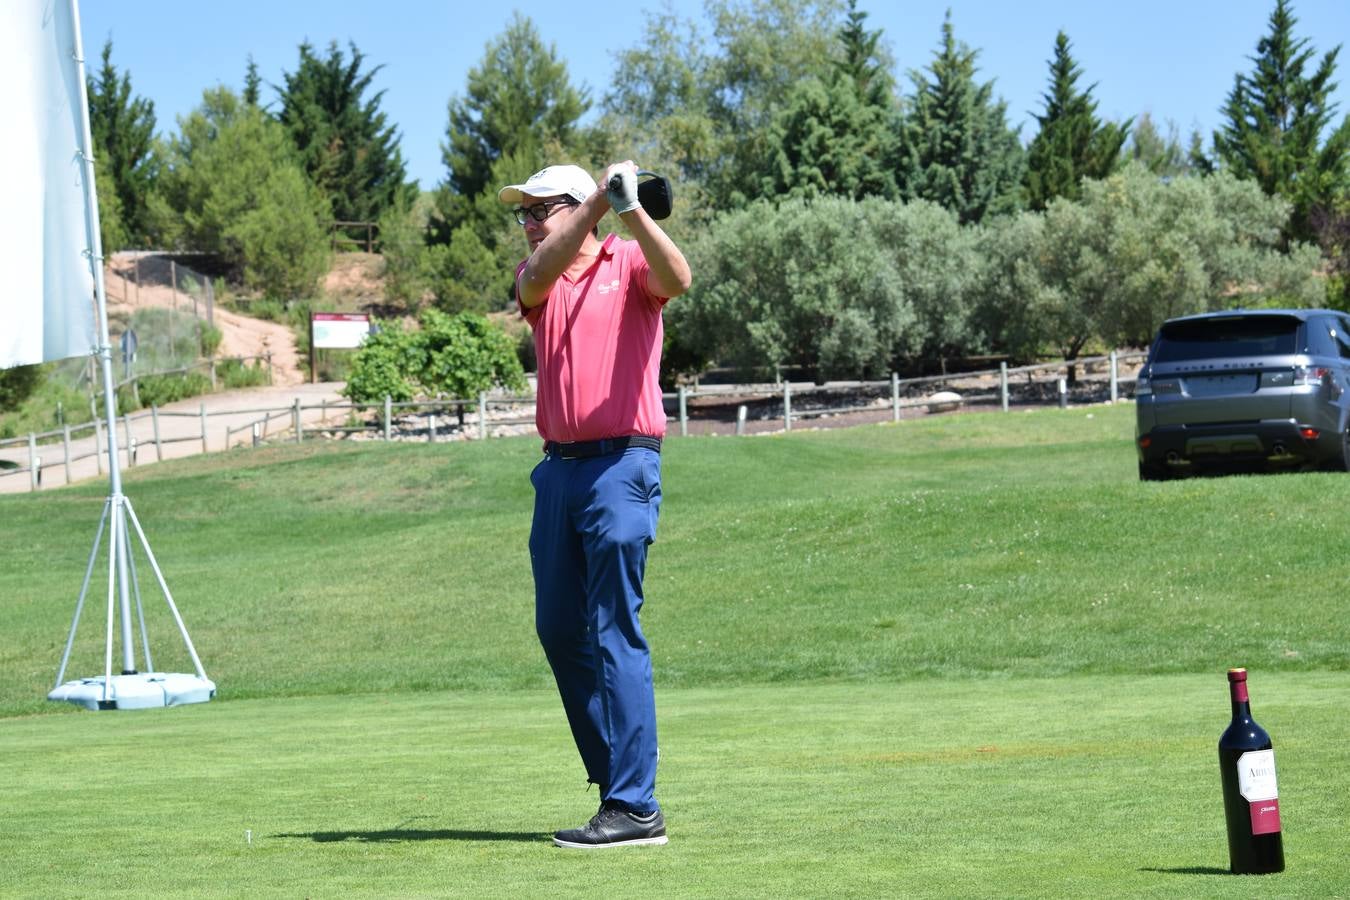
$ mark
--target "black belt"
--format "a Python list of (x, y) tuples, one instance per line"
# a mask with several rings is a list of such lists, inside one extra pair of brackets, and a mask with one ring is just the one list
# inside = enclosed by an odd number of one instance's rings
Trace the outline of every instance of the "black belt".
[(546, 442), (544, 448), (546, 455), (555, 455), (562, 459), (591, 458), (620, 453), (629, 448), (644, 448), (660, 452), (662, 439), (643, 435), (637, 435), (582, 442)]

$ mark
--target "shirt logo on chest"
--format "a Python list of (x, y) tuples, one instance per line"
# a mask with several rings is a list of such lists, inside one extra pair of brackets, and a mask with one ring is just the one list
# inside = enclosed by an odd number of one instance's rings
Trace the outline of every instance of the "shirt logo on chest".
[(620, 279), (615, 279), (607, 283), (602, 283), (597, 286), (597, 292), (601, 295), (608, 294), (619, 290), (621, 285)]

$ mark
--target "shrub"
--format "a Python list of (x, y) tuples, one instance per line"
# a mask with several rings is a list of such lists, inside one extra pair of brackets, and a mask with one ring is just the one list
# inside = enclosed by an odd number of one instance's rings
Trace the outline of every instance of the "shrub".
[(415, 339), (396, 321), (375, 322), (375, 327), (353, 356), (351, 372), (342, 394), (356, 402), (374, 402), (389, 396), (395, 401), (404, 402), (413, 399), (416, 393), (412, 374), (420, 370), (422, 352)]
[[(894, 357), (918, 351), (943, 318), (927, 324), (919, 314), (930, 306), (942, 312), (948, 307), (927, 299), (941, 297), (958, 310), (947, 290), (949, 281), (960, 279), (962, 267), (949, 264), (948, 253), (931, 253), (916, 260), (900, 259), (901, 249), (925, 250), (924, 228), (941, 223), (943, 237), (959, 234), (954, 217), (934, 205), (848, 200), (829, 196), (810, 203), (794, 200), (775, 208), (765, 200), (721, 217), (689, 249), (696, 282), (688, 295), (668, 305), (665, 314), (669, 330), (687, 360), (715, 359), (748, 372), (769, 372), (779, 365), (803, 366), (831, 377), (863, 377), (885, 373)], [(906, 279), (901, 273), (926, 264), (930, 267)], [(804, 247), (813, 248), (809, 262), (801, 255)]]
[(227, 389), (250, 387), (268, 384), (269, 380), (268, 368), (262, 360), (255, 360), (250, 366), (237, 359), (226, 359), (217, 364), (217, 376), (220, 383)]
[(7, 369), (0, 369), (0, 412), (15, 410), (42, 384), (45, 375), (40, 364), (22, 365)]
[(210, 358), (216, 354), (223, 339), (223, 334), (221, 330), (212, 325), (201, 324), (199, 328), (199, 339), (201, 354), (204, 358)]
[(344, 395), (358, 402), (375, 402), (387, 396), (398, 402), (412, 400), (418, 393), (467, 399), (496, 386), (523, 391), (527, 385), (513, 339), (483, 316), (467, 312), (451, 316), (434, 309), (426, 309), (419, 318), (420, 329), (408, 333), (398, 322), (381, 322), (352, 358), (352, 367)]
[(527, 386), (515, 345), (505, 331), (494, 325), (484, 316), (466, 312), (451, 316), (430, 308), (420, 318), (421, 330), (417, 334), (425, 355), (416, 379), (428, 393), (466, 399), (495, 387), (521, 391)]
[[(140, 407), (160, 406), (180, 400), (209, 393), (211, 389), (209, 378), (197, 371), (183, 374), (163, 375), (150, 375), (139, 378), (137, 394), (140, 401)], [(130, 384), (118, 390), (118, 404), (120, 412), (128, 412), (137, 408)]]
[(400, 198), (384, 214), (379, 221), (380, 251), (385, 263), (383, 283), (385, 302), (401, 304), (405, 309), (416, 310), (427, 288), (428, 274), (428, 251), (423, 238), (425, 230), (425, 215)]

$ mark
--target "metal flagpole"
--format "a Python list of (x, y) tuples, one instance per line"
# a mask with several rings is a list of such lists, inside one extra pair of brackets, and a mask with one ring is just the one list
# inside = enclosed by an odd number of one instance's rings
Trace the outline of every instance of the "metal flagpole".
[[(144, 533), (122, 489), (116, 422), (116, 407), (103, 264), (86, 75), (78, 5), (78, 0), (69, 0), (73, 34), (73, 56), (77, 69), (81, 122), (79, 157), (82, 161), (87, 253), (94, 276), (98, 343), (92, 352), (98, 359), (102, 377), (110, 484), (110, 493), (94, 541), (89, 565), (55, 687), (48, 695), (48, 699), (67, 701), (95, 709), (129, 709), (207, 701), (215, 694), (215, 684), (208, 680), (164, 581)], [(132, 523), (153, 568), (196, 668), (196, 676), (154, 673), (131, 551), (133, 543), (128, 525)], [(107, 521), (109, 538), (108, 605), (104, 676), (62, 683), (98, 548)], [(133, 589), (140, 622), (148, 673), (137, 672), (132, 619)], [(120, 676), (113, 676), (114, 611), (120, 624), (122, 663)]]

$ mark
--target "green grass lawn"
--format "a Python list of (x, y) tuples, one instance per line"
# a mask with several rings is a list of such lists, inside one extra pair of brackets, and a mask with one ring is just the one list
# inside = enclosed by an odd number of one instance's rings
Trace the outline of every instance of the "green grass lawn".
[[(126, 485), (220, 698), (195, 708), (98, 715), (47, 703), (106, 489), (103, 484), (0, 499), (0, 754), (6, 761), (3, 895), (578, 896), (613, 890), (672, 896), (1350, 896), (1342, 827), (1350, 819), (1344, 710), (1350, 687), (1348, 476), (1316, 474), (1137, 483), (1130, 440), (1133, 408), (1125, 406), (960, 416), (865, 428), (767, 437), (671, 439), (664, 454), (665, 506), (649, 565), (644, 626), (653, 645), (662, 736), (661, 797), (671, 825), (669, 847), (601, 855), (553, 851), (544, 836), (594, 812), (534, 633), (527, 553), (533, 439), (432, 446), (311, 444), (199, 457), (127, 472)], [(1255, 712), (1277, 741), (1289, 872), (1261, 880), (1228, 876), (1214, 747), (1228, 717), (1225, 668), (1249, 666)], [(106, 569), (98, 566), (69, 676), (102, 672)], [(158, 669), (191, 671), (143, 560), (140, 571)]]
[(1215, 746), (1226, 715), (1222, 675), (924, 681), (911, 684), (795, 685), (665, 689), (657, 696), (662, 732), (661, 790), (672, 838), (668, 847), (587, 853), (556, 850), (546, 841), (549, 830), (579, 823), (594, 810), (554, 695), (548, 691), (392, 693), (234, 701), (157, 712), (8, 719), (0, 730), (6, 763), (6, 826), (0, 833), (8, 887), (23, 896), (539, 897), (652, 896), (736, 897), (847, 896), (1331, 897), (1347, 893), (1344, 824), (1350, 817), (1350, 796), (1344, 789), (1344, 700), (1350, 681), (1342, 672), (1264, 675), (1260, 716), (1277, 736), (1289, 870), (1260, 879), (1228, 875)]

